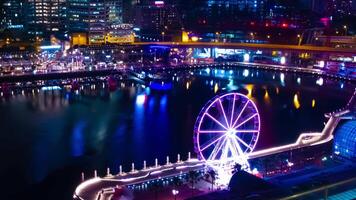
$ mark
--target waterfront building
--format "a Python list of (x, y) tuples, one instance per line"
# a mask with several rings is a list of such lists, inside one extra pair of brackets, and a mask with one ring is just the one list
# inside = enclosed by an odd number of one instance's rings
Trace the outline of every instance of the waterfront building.
[(356, 120), (351, 120), (346, 122), (339, 126), (340, 127), (336, 130), (334, 144), (334, 154), (343, 158), (352, 159), (352, 160), (356, 160)]
[(108, 0), (104, 1), (100, 0), (68, 0), (68, 12), (68, 30), (71, 34), (76, 33), (88, 33), (88, 40), (90, 44), (101, 44), (106, 43), (110, 33), (114, 32), (123, 22), (123, 5), (121, 0)]

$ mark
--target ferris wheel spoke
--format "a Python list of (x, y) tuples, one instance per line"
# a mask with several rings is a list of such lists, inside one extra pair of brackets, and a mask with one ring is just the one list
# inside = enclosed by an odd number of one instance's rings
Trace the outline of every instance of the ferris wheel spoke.
[(244, 153), (244, 151), (242, 150), (240, 145), (237, 140), (233, 140), (234, 143), (236, 148), (239, 155), (243, 155)]
[(206, 111), (205, 115), (206, 115), (218, 124), (226, 130), (228, 129), (222, 124), (220, 123), (222, 122), (220, 122), (208, 113)]
[(229, 124), (226, 116), (225, 111), (224, 109), (221, 101), (219, 97), (218, 101), (223, 114), (226, 124), (227, 127), (229, 128), (230, 125)]
[(241, 116), (248, 104), (249, 104), (250, 100), (248, 100), (244, 105), (238, 116), (231, 127), (234, 127), (237, 122)]
[(233, 118), (235, 105), (235, 100), (236, 96), (234, 93), (233, 97), (234, 96), (233, 100), (232, 113), (231, 111), (230, 123), (229, 127), (232, 127)]
[(253, 149), (244, 141), (239, 137), (236, 135), (235, 134), (235, 138), (242, 144), (246, 147), (250, 149), (251, 150)]
[(201, 151), (204, 151), (206, 149), (220, 140), (224, 137), (226, 136), (224, 135), (221, 136), (211, 142), (209, 140), (210, 143), (206, 145), (205, 144), (203, 148), (201, 148)]
[(197, 132), (201, 133), (226, 133), (226, 131), (224, 130), (202, 130)]
[(226, 136), (224, 139), (224, 140), (221, 141), (221, 139), (219, 142), (215, 147), (209, 157), (208, 160), (215, 160), (216, 157), (222, 148), (225, 144), (226, 140)]
[(243, 156), (243, 152), (241, 148), (240, 147), (240, 146), (237, 141), (232, 139), (230, 142), (231, 142), (231, 151), (233, 155), (232, 157), (235, 159), (239, 158), (242, 154)]
[(228, 157), (228, 152), (230, 147), (229, 146), (229, 141), (228, 139), (225, 143), (225, 145), (223, 145), (224, 147), (222, 150), (220, 157), (220, 160), (225, 159), (225, 161)]
[(237, 129), (244, 124), (255, 117), (255, 116), (259, 115), (256, 113), (254, 114), (242, 122), (233, 128), (236, 129)]

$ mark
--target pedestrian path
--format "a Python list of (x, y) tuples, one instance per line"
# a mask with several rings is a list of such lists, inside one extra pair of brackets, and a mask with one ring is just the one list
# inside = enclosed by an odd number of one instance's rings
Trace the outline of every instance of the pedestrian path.
[[(356, 188), (349, 190), (338, 194), (332, 195), (328, 197), (328, 200), (356, 200)], [(319, 200), (323, 200), (325, 199), (321, 199)]]

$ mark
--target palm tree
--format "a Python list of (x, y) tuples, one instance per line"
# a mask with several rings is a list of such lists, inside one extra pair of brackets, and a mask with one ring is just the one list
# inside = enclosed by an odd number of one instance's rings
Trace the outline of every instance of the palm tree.
[(192, 198), (194, 194), (194, 184), (197, 183), (198, 176), (199, 176), (197, 172), (195, 171), (189, 171), (188, 174), (188, 179), (189, 181), (192, 185)]
[(211, 179), (211, 182), (212, 186), (211, 187), (213, 191), (213, 186), (214, 186), (217, 174), (216, 174), (215, 170), (211, 169), (207, 172)]
[(235, 173), (241, 171), (242, 166), (240, 164), (236, 163), (235, 164), (233, 168), (233, 173)]

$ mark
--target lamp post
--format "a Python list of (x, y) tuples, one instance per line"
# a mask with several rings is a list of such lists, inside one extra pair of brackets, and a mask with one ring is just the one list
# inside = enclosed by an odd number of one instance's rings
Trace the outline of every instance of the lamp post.
[(347, 25), (344, 25), (343, 28), (345, 31), (345, 37), (347, 34), (347, 27), (348, 29)]
[(175, 189), (174, 190), (173, 188), (172, 193), (174, 197), (174, 200), (176, 200), (176, 197), (179, 193), (179, 191)]
[(163, 32), (161, 33), (162, 37), (162, 42), (164, 42), (165, 36), (165, 32)]

